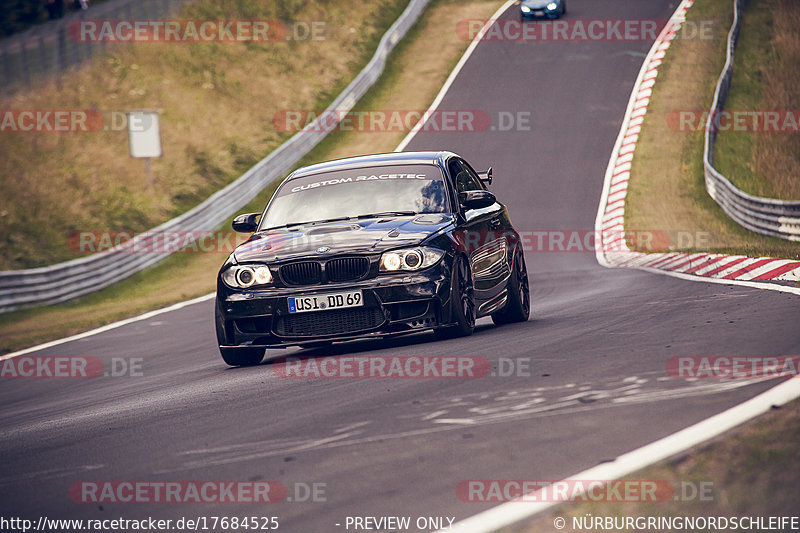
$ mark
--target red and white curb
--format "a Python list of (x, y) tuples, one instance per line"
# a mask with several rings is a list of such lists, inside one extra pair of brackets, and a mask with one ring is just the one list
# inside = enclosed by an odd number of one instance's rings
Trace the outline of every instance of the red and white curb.
[(636, 145), (660, 66), (668, 48), (685, 21), (685, 14), (693, 4), (695, 0), (682, 0), (670, 22), (664, 29), (645, 58), (631, 95), (620, 132), (607, 168), (603, 192), (595, 224), (598, 241), (596, 252), (598, 262), (604, 266), (652, 269), (700, 277), (723, 280), (760, 281), (800, 281), (800, 261), (765, 257), (732, 256), (723, 254), (666, 252), (662, 253), (644, 253), (630, 250), (626, 243), (624, 227), (625, 205), (632, 161)]

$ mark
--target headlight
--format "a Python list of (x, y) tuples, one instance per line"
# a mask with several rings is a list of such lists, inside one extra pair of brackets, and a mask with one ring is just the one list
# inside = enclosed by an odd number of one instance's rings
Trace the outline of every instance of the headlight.
[(557, 9), (557, 5), (555, 2), (551, 2), (547, 4), (546, 8), (551, 11), (555, 10)]
[(444, 251), (433, 248), (425, 247), (418, 247), (409, 249), (399, 250), (384, 253), (381, 258), (380, 267), (380, 272), (411, 271), (420, 270), (434, 265), (444, 256)]
[(527, 6), (523, 5), (522, 7), (521, 5), (521, 11), (525, 13), (529, 13), (531, 10), (531, 8)]
[(222, 279), (225, 284), (232, 288), (247, 288), (254, 285), (266, 285), (272, 283), (273, 277), (268, 267), (264, 266), (253, 267), (249, 266), (234, 266), (222, 272)]

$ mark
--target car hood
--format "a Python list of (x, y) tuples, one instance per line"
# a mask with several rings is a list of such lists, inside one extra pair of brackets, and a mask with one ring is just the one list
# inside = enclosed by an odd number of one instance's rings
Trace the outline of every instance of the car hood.
[(539, 9), (543, 8), (548, 4), (555, 0), (523, 0), (522, 5), (526, 6), (532, 9)]
[(319, 258), (346, 253), (379, 253), (386, 250), (419, 244), (423, 240), (443, 228), (454, 223), (454, 217), (449, 214), (423, 214), (411, 216), (380, 218), (365, 220), (303, 225), (286, 229), (278, 229), (256, 233), (234, 251), (234, 258), (238, 263), (255, 262), (276, 262), (302, 258)]

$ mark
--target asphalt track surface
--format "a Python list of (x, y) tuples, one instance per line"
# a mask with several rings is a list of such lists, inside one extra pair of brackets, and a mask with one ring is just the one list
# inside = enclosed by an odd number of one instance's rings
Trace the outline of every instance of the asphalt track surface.
[[(660, 438), (752, 397), (776, 383), (669, 379), (664, 369), (668, 358), (681, 355), (794, 355), (800, 345), (800, 296), (763, 290), (687, 281), (640, 271), (599, 267), (592, 252), (527, 252), (533, 287), (533, 318), (528, 323), (497, 327), (482, 319), (474, 337), (436, 342), (430, 334), (340, 345), (327, 350), (304, 350), (305, 355), (349, 354), (394, 356), (471, 355), (529, 364), (529, 374), (470, 379), (290, 379), (278, 377), (270, 364), (238, 369), (227, 368), (215, 350), (212, 301), (208, 301), (46, 350), (36, 355), (88, 355), (103, 358), (141, 358), (143, 376), (76, 380), (3, 380), (0, 384), (0, 516), (75, 518), (238, 516), (278, 516), (283, 531), (316, 532), (344, 530), (346, 516), (446, 516), (463, 519), (495, 504), (460, 501), (455, 489), (460, 481), (474, 479), (558, 480)], [(516, 227), (525, 230), (592, 230), (604, 173), (636, 73), (651, 42), (485, 42), (477, 47), (439, 108), (530, 112), (531, 130), (475, 133), (419, 133), (406, 149), (448, 149), (460, 153), (478, 168), (494, 166), (493, 190), (508, 206)], [(94, 481), (272, 480), (284, 483), (295, 501), (295, 483), (324, 484), (324, 501), (263, 504), (76, 504), (67, 493), (73, 482)], [(569, 0), (569, 19), (667, 19), (674, 6), (667, 1)], [(300, 353), (294, 348), (276, 355)]]

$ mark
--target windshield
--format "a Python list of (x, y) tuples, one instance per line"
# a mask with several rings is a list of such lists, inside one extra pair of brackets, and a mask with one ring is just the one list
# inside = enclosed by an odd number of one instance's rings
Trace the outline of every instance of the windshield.
[(260, 229), (269, 229), (294, 224), (362, 217), (366, 215), (397, 215), (423, 213), (447, 213), (448, 202), (441, 169), (434, 165), (391, 165), (322, 173), (295, 179), (284, 183), (278, 190), (260, 224)]

